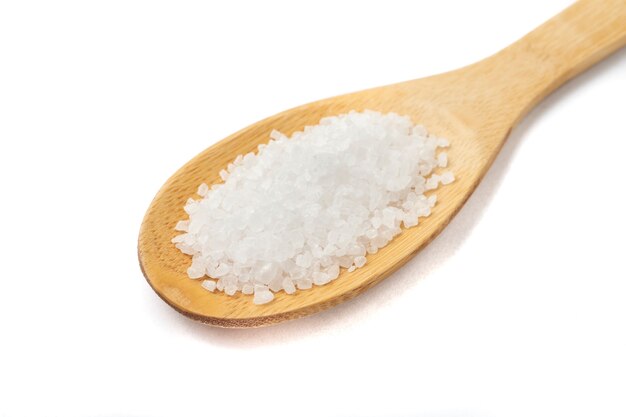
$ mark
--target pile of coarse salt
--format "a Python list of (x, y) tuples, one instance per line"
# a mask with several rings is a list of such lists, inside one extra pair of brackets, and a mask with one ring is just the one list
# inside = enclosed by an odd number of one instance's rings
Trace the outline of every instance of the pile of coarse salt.
[(237, 293), (254, 294), (253, 303), (260, 304), (269, 303), (280, 290), (290, 294), (336, 280), (342, 267), (351, 271), (366, 264), (366, 254), (375, 253), (401, 231), (401, 226), (412, 227), (418, 224), (418, 218), (428, 216), (436, 201), (436, 195), (425, 196), (424, 192), (452, 182), (454, 178), (451, 172), (433, 173), (434, 168), (447, 166), (447, 155), (437, 149), (448, 146), (447, 140), (429, 135), (423, 126), (413, 125), (409, 117), (370, 111), (352, 113), (323, 118), (318, 125), (306, 127), (289, 138), (277, 131), (271, 132), (269, 144), (258, 146), (258, 152), (239, 156), (220, 173), (223, 183), (210, 186), (203, 184), (198, 189), (199, 200), (189, 199), (184, 207), (190, 219), (178, 222), (176, 230), (184, 232), (173, 239), (176, 247), (193, 258), (187, 272), (190, 278), (197, 279), (208, 276), (201, 285), (209, 291), (220, 290), (231, 296)]

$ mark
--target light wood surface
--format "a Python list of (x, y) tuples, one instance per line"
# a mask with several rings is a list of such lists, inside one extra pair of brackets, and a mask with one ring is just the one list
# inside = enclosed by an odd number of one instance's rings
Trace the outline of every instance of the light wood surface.
[[(315, 313), (352, 298), (389, 276), (435, 237), (460, 209), (486, 173), (511, 130), (534, 105), (560, 85), (626, 44), (626, 0), (583, 0), (573, 5), (514, 44), (485, 60), (452, 72), (327, 99), (297, 107), (256, 123), (226, 138), (195, 157), (172, 176), (163, 186), (150, 205), (140, 230), (138, 249), (141, 268), (148, 282), (160, 297), (180, 313), (212, 325), (228, 327), (249, 327), (266, 325)], [(423, 219), (418, 226), (404, 231), (375, 255), (368, 255), (368, 264), (352, 273), (343, 270), (339, 278), (327, 285), (289, 295), (279, 292), (271, 303), (259, 306), (252, 304), (252, 297), (239, 293), (232, 298), (220, 292), (210, 293), (200, 286), (201, 280), (190, 280), (185, 273), (191, 258), (181, 253), (170, 241), (177, 233), (173, 229), (177, 221), (187, 217), (182, 206), (202, 182), (214, 183), (219, 181), (219, 171), (240, 154), (254, 151), (259, 144), (267, 142), (272, 128), (290, 135), (308, 125), (318, 124), (321, 117), (365, 109), (410, 115), (416, 123), (424, 124), (431, 133), (450, 139), (449, 166), (456, 176), (455, 182), (436, 191), (438, 202), (430, 217)]]

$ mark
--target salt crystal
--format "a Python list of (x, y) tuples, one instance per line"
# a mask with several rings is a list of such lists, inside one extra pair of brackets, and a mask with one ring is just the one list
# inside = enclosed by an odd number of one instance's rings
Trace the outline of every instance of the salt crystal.
[(407, 228), (413, 227), (417, 225), (418, 223), (418, 216), (414, 216), (414, 217), (409, 215), (404, 218), (403, 223), (404, 227)]
[(207, 290), (211, 292), (212, 292), (216, 289), (216, 285), (215, 281), (207, 279), (202, 282), (201, 286)]
[(447, 167), (448, 161), (447, 153), (443, 152), (442, 152), (437, 156), (437, 160), (438, 166), (443, 168)]
[(429, 190), (436, 189), (438, 186), (440, 180), (440, 176), (436, 174), (433, 174), (426, 182), (426, 189)]
[(180, 231), (188, 231), (189, 221), (178, 221), (175, 227), (175, 230)]
[(244, 284), (242, 288), (242, 293), (248, 295), (253, 294), (254, 290), (254, 286), (251, 284)]
[(187, 273), (190, 278), (195, 279), (203, 277), (205, 274), (205, 266), (203, 260), (198, 256), (194, 256), (192, 262), (191, 266), (187, 269)]
[(372, 239), (376, 237), (378, 233), (377, 232), (375, 229), (369, 229), (365, 234), (368, 239)]
[(370, 244), (367, 249), (367, 253), (370, 254), (374, 254), (378, 252), (378, 247), (372, 244)]
[(202, 183), (198, 188), (197, 193), (199, 196), (204, 197), (208, 194), (209, 190), (209, 188), (207, 184), (206, 183)]
[(338, 259), (339, 265), (339, 266), (345, 268), (349, 268), (353, 263), (353, 257), (347, 256), (342, 256)]
[(383, 210), (383, 224), (388, 227), (390, 228), (394, 227), (395, 223), (395, 213), (393, 209), (389, 207), (388, 207)]
[(278, 276), (271, 281), (269, 285), (269, 289), (273, 292), (278, 292), (284, 288), (283, 285), (283, 280), (281, 276)]
[(312, 288), (312, 280), (305, 278), (306, 279), (302, 279), (297, 282), (297, 288), (301, 290), (309, 289)]
[(285, 138), (286, 138), (282, 133), (276, 130), (272, 130), (270, 134), (270, 138), (276, 140), (281, 140)]
[(237, 290), (237, 286), (233, 284), (227, 284), (229, 285), (225, 285), (224, 291), (227, 295), (231, 295), (231, 296), (235, 294)]
[(212, 276), (216, 278), (221, 277), (227, 274), (230, 270), (231, 269), (229, 265), (225, 263), (220, 263), (213, 273)]
[(327, 284), (331, 280), (329, 275), (323, 272), (314, 272), (313, 275), (313, 282), (314, 284), (319, 286)]
[(363, 256), (359, 256), (355, 258), (354, 263), (357, 268), (359, 268), (366, 264), (366, 258)]
[(328, 277), (329, 275), (330, 280), (334, 280), (335, 279), (339, 276), (340, 270), (340, 269), (339, 265), (335, 265), (337, 264), (330, 266), (327, 271)]
[(293, 281), (288, 278), (285, 278), (282, 283), (283, 288), (286, 294), (292, 294), (296, 292), (296, 288), (293, 282)]
[(267, 287), (263, 286), (255, 286), (254, 290), (254, 294), (253, 303), (259, 305), (268, 303), (274, 299), (274, 295)]
[(449, 170), (441, 175), (441, 183), (445, 185), (452, 183), (454, 180), (454, 175)]
[(374, 217), (371, 219), (371, 223), (375, 229), (378, 229), (382, 224), (382, 219), (379, 217)]
[(304, 252), (306, 253), (297, 256), (295, 261), (296, 265), (301, 266), (299, 267), (307, 268), (311, 265), (312, 259), (311, 254), (308, 252)]

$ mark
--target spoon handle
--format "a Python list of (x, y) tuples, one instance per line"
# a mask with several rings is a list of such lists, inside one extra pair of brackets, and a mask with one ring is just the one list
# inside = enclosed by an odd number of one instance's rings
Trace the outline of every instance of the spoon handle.
[(476, 64), (476, 70), (484, 74), (481, 85), (475, 87), (487, 89), (496, 99), (494, 105), (506, 110), (513, 126), (535, 105), (559, 86), (617, 50), (626, 44), (626, 0), (580, 0), (518, 41), (489, 58)]

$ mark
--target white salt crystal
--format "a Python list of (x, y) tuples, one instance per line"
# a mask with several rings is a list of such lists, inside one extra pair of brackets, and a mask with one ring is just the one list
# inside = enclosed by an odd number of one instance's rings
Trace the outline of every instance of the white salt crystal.
[(440, 176), (436, 174), (433, 174), (426, 182), (426, 189), (429, 190), (436, 189), (438, 186), (440, 180)]
[(418, 217), (416, 216), (406, 216), (403, 221), (403, 224), (405, 228), (408, 228), (416, 226), (418, 223)]
[(447, 153), (443, 152), (442, 152), (437, 156), (437, 160), (438, 166), (443, 168), (447, 167), (448, 161)]
[(304, 290), (312, 288), (312, 280), (305, 278), (306, 279), (302, 279), (297, 282), (297, 288), (301, 290)]
[(279, 272), (278, 268), (277, 268), (276, 264), (272, 263), (266, 263), (259, 267), (255, 272), (256, 278), (260, 283), (265, 284), (269, 284), (272, 280), (276, 278)]
[(343, 268), (349, 268), (353, 263), (353, 257), (347, 256), (341, 256), (338, 260), (339, 266)]
[(292, 280), (288, 278), (285, 278), (282, 282), (283, 290), (288, 294), (292, 294), (296, 292), (296, 288)]
[(192, 260), (191, 266), (187, 269), (187, 273), (190, 278), (195, 279), (203, 277), (205, 274), (206, 268), (202, 259), (198, 256), (194, 256)]
[(395, 214), (392, 208), (388, 207), (383, 210), (383, 224), (388, 227), (390, 228), (394, 227), (395, 223)]
[(254, 294), (253, 303), (259, 305), (268, 303), (274, 299), (274, 295), (267, 287), (263, 286), (255, 286), (254, 290)]
[(314, 257), (319, 259), (320, 258), (323, 256), (323, 251), (321, 247), (317, 245), (314, 245), (311, 249), (311, 253), (313, 256)]
[(269, 289), (273, 292), (277, 292), (283, 289), (283, 281), (282, 276), (278, 276), (271, 281), (269, 285)]
[(248, 295), (253, 294), (254, 290), (254, 286), (251, 284), (244, 284), (242, 288), (242, 293)]
[(209, 191), (209, 188), (207, 184), (206, 183), (202, 183), (198, 188), (197, 193), (199, 196), (204, 197), (206, 196)]
[(191, 216), (192, 215), (196, 212), (199, 207), (199, 203), (194, 200), (190, 198), (191, 199), (188, 199), (186, 205), (185, 203), (184, 209), (187, 214)]
[(310, 252), (304, 252), (306, 253), (297, 256), (295, 261), (296, 265), (301, 266), (299, 267), (307, 268), (311, 265), (312, 259)]
[(374, 217), (371, 219), (371, 223), (374, 228), (377, 229), (382, 225), (382, 219), (379, 217)]
[(331, 281), (332, 280), (336, 279), (339, 275), (340, 271), (340, 269), (339, 265), (335, 264), (328, 268), (327, 273)]
[(215, 281), (207, 279), (202, 282), (201, 286), (207, 290), (211, 292), (212, 292), (216, 289), (216, 285)]
[(324, 285), (340, 276), (340, 267), (353, 271), (367, 262), (366, 255), (375, 253), (401, 232), (400, 226), (409, 227), (417, 225), (420, 217), (428, 216), (436, 201), (436, 195), (424, 196), (424, 192), (455, 181), (451, 172), (436, 174), (434, 170), (448, 166), (448, 153), (438, 151), (449, 144), (447, 140), (429, 135), (424, 126), (415, 126), (408, 117), (371, 111), (354, 112), (325, 118), (318, 125), (307, 127), (289, 138), (277, 130), (270, 133), (270, 143), (258, 145), (258, 152), (239, 155), (219, 173), (222, 183), (208, 185), (204, 183), (198, 187), (199, 200), (189, 199), (183, 208), (190, 218), (177, 222), (175, 229), (182, 233), (171, 240), (177, 248), (193, 258), (187, 274), (192, 278), (211, 277), (218, 280), (204, 280), (201, 285), (209, 291), (223, 291), (230, 296), (236, 293), (254, 294), (254, 304), (269, 303), (274, 297), (273, 293), (282, 290), (289, 294), (318, 285)]
[(187, 236), (186, 234), (182, 234), (174, 237), (171, 241), (171, 242), (176, 244), (184, 242)]
[(278, 141), (288, 139), (285, 135), (280, 132), (276, 130), (272, 130), (270, 134), (270, 138)]
[(367, 249), (367, 253), (370, 254), (374, 254), (378, 252), (378, 247), (372, 244), (370, 244)]
[(359, 268), (366, 264), (366, 258), (363, 256), (359, 256), (355, 258), (354, 263), (357, 268)]
[(352, 244), (347, 250), (346, 253), (349, 255), (359, 256), (364, 254), (365, 250), (364, 249), (361, 245), (356, 244)]
[(454, 175), (449, 170), (441, 175), (441, 183), (445, 185), (452, 183), (454, 180)]
[(231, 296), (235, 294), (237, 290), (237, 286), (233, 284), (227, 284), (229, 285), (225, 285), (224, 291), (227, 295), (231, 295)]
[(314, 272), (313, 275), (313, 282), (314, 284), (319, 286), (327, 284), (331, 280), (329, 275), (323, 272)]
[(175, 230), (180, 231), (188, 231), (189, 221), (178, 221), (175, 227)]
[(212, 276), (216, 278), (221, 277), (225, 275), (230, 271), (230, 267), (228, 264), (224, 263), (220, 263), (218, 267), (216, 268), (212, 274)]

